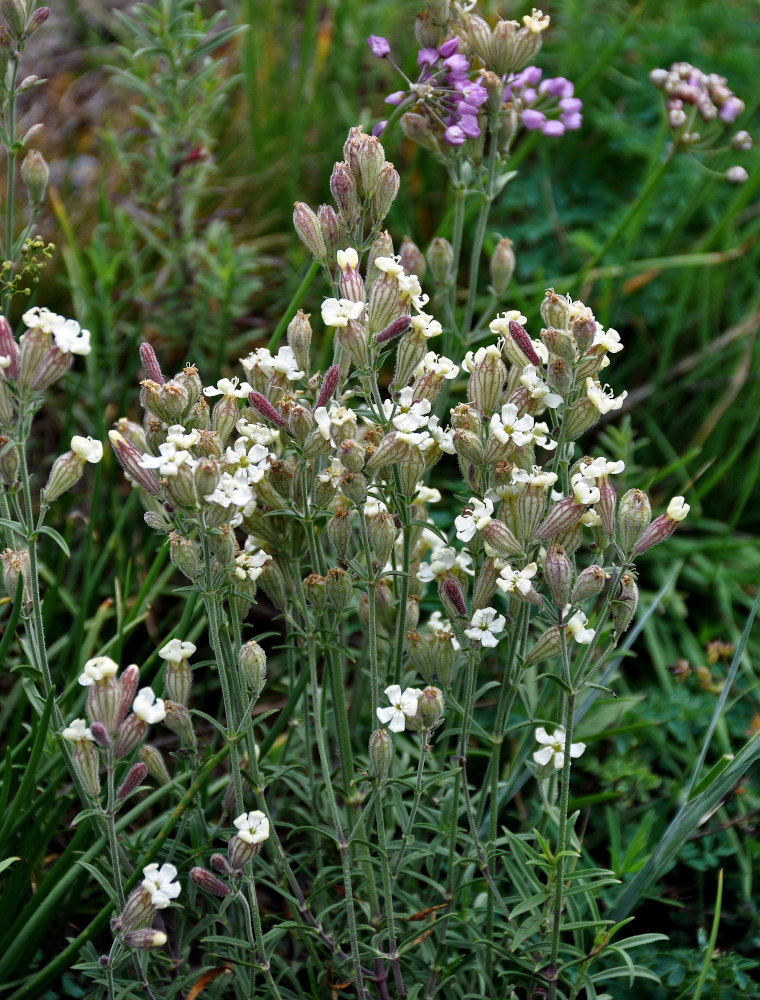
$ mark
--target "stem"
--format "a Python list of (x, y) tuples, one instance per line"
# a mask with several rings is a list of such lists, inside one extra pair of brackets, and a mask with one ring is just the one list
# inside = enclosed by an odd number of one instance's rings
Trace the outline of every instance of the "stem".
[(389, 946), (389, 956), (393, 969), (398, 993), (400, 997), (404, 997), (406, 993), (401, 972), (397, 947), (392, 896), (392, 883), (389, 863), (388, 862), (386, 836), (381, 798), (378, 794), (375, 805), (377, 822), (378, 844), (383, 876), (384, 889), (386, 900), (386, 916)]
[(478, 216), (470, 261), (469, 281), (468, 294), (463, 321), (460, 329), (462, 340), (469, 335), (477, 294), (477, 288), (481, 253), (491, 206), (494, 196), (494, 183), (498, 153), (496, 131), (498, 127), (498, 116), (489, 116), (488, 130), (489, 138), (489, 146), (486, 183), (482, 201)]
[(372, 567), (372, 558), (367, 525), (363, 512), (359, 510), (359, 516), (361, 527), (362, 543), (367, 567), (368, 581), (368, 631), (371, 696), (371, 718), (373, 722), (377, 717), (379, 682), (377, 634), (376, 581)]
[(562, 659), (563, 675), (570, 691), (565, 695), (564, 710), (564, 727), (565, 731), (564, 758), (561, 779), (558, 838), (556, 851), (555, 890), (553, 907), (551, 956), (549, 971), (549, 1000), (555, 1000), (557, 994), (558, 960), (563, 899), (565, 864), (565, 852), (567, 848), (568, 812), (571, 763), (570, 751), (572, 742), (576, 693), (571, 687), (570, 668), (566, 632), (560, 615), (559, 627)]
[[(403, 546), (401, 581), (397, 622), (395, 651), (393, 676), (395, 683), (400, 684), (401, 680), (404, 646), (406, 631), (407, 607), (408, 602), (411, 553), (411, 540), (409, 510), (409, 506), (405, 499), (399, 506), (399, 515), (402, 522)], [(400, 477), (394, 468), (394, 476), (400, 494)]]
[[(258, 954), (258, 964), (276, 1000), (281, 1000), (281, 995), (272, 975), (270, 964), (266, 956), (264, 945), (262, 928), (256, 893), (254, 878), (252, 873), (247, 877), (249, 895), (251, 901), (250, 906), (242, 893), (237, 894), (244, 908), (248, 938)], [(251, 996), (255, 995), (252, 985), (251, 990)]]
[[(5, 253), (9, 260), (12, 256), (13, 240), (15, 172), (16, 153), (12, 148), (15, 138), (16, 124), (15, 120), (16, 88), (19, 64), (22, 47), (20, 44), (18, 59), (11, 56), (12, 62), (11, 80), (8, 90), (8, 123), (7, 134), (11, 147), (7, 149), (6, 225), (5, 230)], [(6, 317), (10, 309), (10, 295), (5, 305)]]
[(421, 797), (421, 789), (422, 779), (426, 757), (427, 742), (430, 735), (429, 731), (423, 731), (420, 735), (420, 756), (418, 762), (414, 801), (409, 816), (409, 820), (404, 834), (401, 848), (393, 869), (392, 878), (394, 882), (398, 876), (406, 850), (413, 840), (412, 832)]
[(112, 751), (106, 751), (107, 784), (107, 800), (105, 818), (108, 840), (113, 882), (116, 888), (120, 911), (124, 910), (125, 902), (121, 874), (118, 844), (115, 827), (115, 786), (114, 763)]

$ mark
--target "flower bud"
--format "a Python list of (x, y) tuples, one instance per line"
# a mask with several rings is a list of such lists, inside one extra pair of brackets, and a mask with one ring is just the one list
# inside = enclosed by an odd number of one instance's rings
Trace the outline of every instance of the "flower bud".
[(192, 722), (188, 709), (184, 705), (166, 699), (164, 703), (165, 713), (164, 724), (178, 736), (182, 744), (186, 747), (194, 749), (198, 743), (193, 729)]
[(606, 535), (612, 538), (615, 533), (615, 510), (617, 498), (616, 492), (609, 479), (609, 475), (605, 475), (596, 478), (596, 483), (600, 492), (600, 500), (595, 504), (595, 509), (599, 516), (601, 521), (601, 526)]
[(147, 774), (147, 766), (142, 762), (138, 762), (131, 767), (124, 780), (116, 793), (118, 802), (124, 802), (137, 788), (143, 781)]
[(577, 353), (575, 344), (571, 336), (567, 331), (552, 327), (541, 329), (540, 338), (550, 352), (550, 353), (559, 357), (570, 364), (574, 363)]
[(378, 225), (383, 221), (398, 193), (400, 182), (399, 175), (391, 163), (385, 162), (379, 173), (372, 201), (372, 212), (374, 224)]
[(312, 330), (309, 320), (309, 315), (299, 310), (287, 326), (287, 342), (292, 350), (299, 368), (308, 375), (310, 367), (310, 346), (312, 338)]
[(330, 189), (346, 226), (351, 230), (356, 227), (360, 219), (360, 212), (356, 182), (348, 165), (344, 162), (335, 162), (330, 180)]
[(342, 613), (351, 601), (352, 591), (352, 581), (347, 572), (341, 568), (331, 568), (328, 572), (325, 587), (325, 593), (327, 602), (338, 614)]
[(638, 602), (638, 586), (632, 573), (628, 572), (622, 575), (612, 606), (612, 620), (615, 631), (620, 634), (627, 630), (635, 614)]
[(147, 771), (160, 787), (170, 783), (171, 778), (167, 769), (161, 752), (155, 747), (149, 744), (144, 744), (140, 749), (138, 755), (140, 761), (146, 765)]
[(548, 658), (551, 658), (559, 654), (561, 650), (561, 638), (559, 629), (556, 625), (546, 630), (527, 654), (526, 659), (527, 663), (534, 664)]
[(148, 376), (148, 378), (160, 386), (164, 385), (165, 381), (157, 358), (153, 348), (148, 342), (142, 342), (139, 347), (139, 356)]
[(218, 853), (216, 853), (211, 856), (210, 861), (211, 866), (215, 871), (228, 877), (232, 876), (233, 872), (225, 856)]
[(548, 327), (563, 331), (568, 331), (571, 312), (571, 304), (566, 296), (557, 295), (553, 289), (548, 289), (542, 302), (540, 308), (541, 317)]
[(568, 602), (573, 579), (573, 565), (561, 546), (550, 546), (547, 551), (543, 567), (544, 575), (554, 603), (556, 607), (563, 608)]
[(667, 513), (655, 519), (636, 542), (633, 548), (634, 554), (639, 555), (671, 536), (677, 524), (686, 517), (690, 508), (684, 501), (684, 497), (677, 497), (672, 500), (667, 509)]
[(267, 660), (265, 652), (255, 640), (251, 640), (241, 646), (238, 656), (240, 671), (253, 700), (257, 701), (266, 682), (266, 672)]
[(466, 616), (467, 610), (464, 594), (458, 581), (452, 575), (448, 575), (438, 584), (439, 596), (448, 614), (455, 618), (462, 616)]
[(97, 799), (100, 793), (100, 784), (99, 771), (100, 761), (99, 754), (93, 743), (85, 740), (77, 740), (73, 743), (72, 752), (72, 759), (73, 765), (88, 795), (93, 799)]
[(497, 296), (502, 296), (506, 290), (512, 278), (516, 262), (512, 239), (503, 238), (498, 241), (491, 258), (490, 269), (491, 285)]
[(466, 25), (466, 43), (470, 52), (478, 56), (486, 67), (490, 69), (492, 62), (491, 44), (492, 38), (492, 33), (487, 21), (483, 18), (476, 14), (471, 13), (467, 16)]
[(476, 466), (480, 466), (484, 464), (484, 456), (483, 447), (479, 435), (471, 431), (459, 429), (454, 432), (453, 438), (453, 442), (456, 452), (463, 460)]
[(129, 931), (123, 935), (124, 944), (128, 947), (136, 950), (147, 951), (156, 949), (164, 946), (168, 940), (166, 934), (162, 931), (146, 927), (140, 929)]
[(190, 871), (190, 876), (194, 883), (206, 891), (218, 897), (223, 898), (231, 894), (231, 890), (223, 882), (210, 872), (200, 867), (195, 867)]
[[(197, 368), (193, 365), (188, 364), (178, 373), (174, 377), (172, 381), (183, 388), (187, 393), (188, 405), (188, 409), (194, 408), (201, 402), (205, 403), (205, 399), (202, 395), (203, 387)], [(156, 378), (151, 373), (150, 378)]]
[(50, 7), (42, 6), (33, 11), (27, 25), (26, 32), (28, 38), (46, 22), (50, 14)]
[(249, 394), (249, 401), (255, 410), (271, 423), (280, 428), (286, 428), (286, 423), (282, 417), (263, 394), (252, 390)]
[(350, 471), (357, 473), (363, 470), (365, 462), (365, 450), (356, 440), (350, 439), (340, 442), (339, 453), (339, 457), (342, 464)]
[(49, 179), (49, 169), (41, 153), (35, 150), (29, 150), (21, 165), (21, 175), (29, 196), (30, 203), (35, 206), (40, 204), (45, 194)]
[(321, 204), (317, 211), (317, 218), (326, 249), (326, 261), (331, 263), (335, 261), (337, 251), (341, 243), (345, 238), (340, 219), (331, 205)]
[(353, 175), (357, 185), (358, 193), (364, 198), (371, 198), (375, 191), (380, 173), (385, 163), (385, 155), (382, 145), (376, 137), (364, 134), (360, 128), (354, 127), (349, 130), (349, 135), (343, 148), (343, 156)]
[(115, 430), (110, 430), (108, 437), (117, 459), (127, 475), (152, 496), (158, 496), (161, 492), (161, 487), (155, 472), (151, 469), (145, 469), (140, 465), (143, 455), (124, 435)]
[(346, 470), (341, 476), (340, 485), (341, 490), (346, 497), (356, 506), (361, 506), (367, 498), (367, 482), (364, 476), (360, 473), (354, 473)]
[(147, 723), (131, 712), (119, 727), (113, 750), (114, 757), (118, 760), (130, 754), (145, 738), (148, 728)]
[(423, 254), (413, 241), (406, 235), (402, 241), (399, 251), (400, 263), (408, 274), (416, 274), (421, 281), (424, 277), (427, 265)]
[(625, 555), (630, 555), (633, 551), (634, 546), (650, 524), (651, 518), (651, 506), (646, 493), (637, 489), (631, 489), (621, 497), (618, 506), (618, 521), (617, 528), (620, 547)]
[(11, 33), (19, 40), (24, 37), (27, 19), (27, 12), (24, 0), (0, 0), (0, 9)]
[(386, 510), (381, 510), (376, 514), (366, 519), (370, 545), (376, 566), (381, 567), (385, 566), (390, 556), (396, 536), (396, 528), (391, 516)]
[(436, 48), (443, 42), (445, 35), (445, 28), (438, 21), (430, 9), (426, 9), (416, 15), (414, 33), (415, 31), (415, 37), (420, 48)]
[(433, 730), (439, 725), (442, 720), (445, 705), (442, 692), (437, 687), (429, 686), (424, 689), (418, 701), (417, 714), (420, 716), (423, 727), (427, 730)]
[(322, 263), (327, 259), (327, 250), (321, 226), (317, 216), (309, 206), (302, 202), (296, 202), (294, 207), (293, 224), (298, 237), (315, 258)]
[(25, 549), (13, 550), (7, 547), (0, 555), (0, 561), (2, 565), (3, 583), (11, 601), (15, 601), (19, 577), (22, 577), (22, 597), (23, 605), (22, 612), (26, 611), (26, 606), (32, 603), (32, 582), (29, 551)]
[(454, 260), (454, 250), (450, 242), (443, 238), (437, 237), (432, 240), (427, 252), (427, 262), (436, 284), (446, 286), (452, 278), (452, 271)]
[(393, 755), (393, 745), (392, 740), (387, 730), (383, 728), (379, 728), (372, 733), (369, 742), (370, 775), (377, 781), (381, 783), (385, 781), (388, 775)]

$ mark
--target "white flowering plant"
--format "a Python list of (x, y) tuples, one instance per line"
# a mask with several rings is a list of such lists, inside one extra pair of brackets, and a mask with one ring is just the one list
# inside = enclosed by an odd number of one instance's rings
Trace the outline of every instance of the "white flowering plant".
[[(533, 64), (551, 20), (541, 9), (491, 25), (471, 3), (430, 3), (418, 21), (420, 79), (387, 99), (396, 110), (370, 134), (352, 127), (329, 181), (332, 204), (294, 206), (294, 228), (323, 280), (319, 311), (301, 311), (302, 286), (281, 324), (283, 339), (241, 350), (237, 373), (205, 373), (190, 360), (172, 376), (162, 369), (162, 330), (141, 344), (139, 397), (107, 435), (132, 499), (172, 566), (182, 609), (144, 611), (152, 651), (141, 665), (117, 663), (127, 629), (119, 606), (118, 634), (69, 667), (66, 719), (48, 666), (37, 547), (48, 507), (102, 457), (102, 443), (79, 434), (53, 464), (36, 514), (25, 448), (44, 394), (91, 345), (87, 330), (38, 306), (24, 312), (20, 337), (0, 318), (0, 404), (5, 586), (36, 673), (28, 685), (44, 726), (63, 755), (82, 808), (72, 825), (93, 838), (81, 864), (109, 894), (108, 904), (61, 952), (61, 967), (77, 966), (107, 996), (197, 994), (206, 986), (240, 997), (302, 998), (345, 992), (366, 1000), (411, 996), (603, 997), (622, 978), (630, 990), (656, 978), (644, 956), (664, 936), (626, 924), (685, 839), (683, 833), (754, 760), (751, 739), (716, 781), (697, 783), (703, 756), (674, 825), (623, 887), (613, 860), (593, 858), (579, 808), (595, 802), (600, 696), (614, 697), (616, 676), (636, 618), (648, 551), (671, 536), (690, 512), (688, 491), (656, 514), (639, 478), (600, 431), (629, 399), (611, 370), (626, 340), (564, 288), (550, 288), (527, 304), (510, 286), (518, 248), (503, 238), (492, 247), (486, 293), (480, 273), (491, 206), (514, 177), (509, 158), (522, 132), (554, 139), (581, 126), (581, 103), (564, 77), (543, 80)], [(399, 246), (385, 225), (402, 180), (385, 151), (394, 123), (444, 165), (457, 193), (448, 239), (439, 235), (424, 254), (408, 236)], [(702, 81), (728, 122), (738, 105), (708, 78)], [(689, 135), (672, 107), (669, 122), (684, 149)], [(683, 90), (684, 76), (674, 70), (654, 83)], [(23, 1000), (46, 978), (40, 973), (13, 995)], [(384, 60), (391, 46), (373, 34), (369, 48)], [(478, 209), (468, 242), (466, 199)]]

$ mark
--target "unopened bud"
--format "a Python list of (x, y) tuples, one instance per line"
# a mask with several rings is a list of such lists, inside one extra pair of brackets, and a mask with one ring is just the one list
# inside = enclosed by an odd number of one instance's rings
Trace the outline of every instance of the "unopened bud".
[(124, 780), (117, 792), (117, 801), (123, 802), (135, 791), (145, 778), (148, 770), (144, 762), (138, 762), (131, 767)]
[(558, 357), (551, 361), (546, 369), (546, 380), (548, 385), (562, 396), (566, 396), (570, 391), (573, 385), (573, 375), (571, 367), (562, 359)]
[(308, 374), (310, 366), (310, 346), (312, 338), (312, 330), (309, 320), (309, 315), (299, 310), (287, 326), (287, 341), (292, 350), (299, 368)]
[(424, 729), (428, 730), (432, 730), (438, 726), (442, 720), (444, 710), (445, 706), (442, 692), (437, 687), (429, 686), (424, 689), (418, 701), (417, 713), (421, 718)]
[(286, 422), (264, 395), (256, 391), (251, 391), (248, 398), (251, 405), (264, 417), (276, 426), (282, 428), (286, 428)]
[(190, 871), (190, 876), (194, 883), (204, 890), (218, 897), (223, 898), (231, 894), (231, 890), (223, 882), (210, 872), (200, 867), (195, 867)]
[(240, 648), (238, 659), (241, 673), (254, 701), (258, 699), (265, 685), (267, 660), (265, 652), (255, 640), (250, 640)]
[(440, 154), (440, 145), (427, 120), (424, 116), (412, 112), (408, 112), (402, 115), (400, 122), (402, 131), (407, 138), (418, 143), (435, 154)]
[(327, 251), (321, 227), (317, 216), (309, 206), (302, 202), (296, 202), (294, 207), (293, 224), (298, 236), (315, 259), (324, 262), (327, 257)]
[(554, 626), (547, 629), (527, 654), (526, 660), (528, 663), (535, 664), (545, 659), (553, 657), (559, 654), (561, 650), (561, 638), (559, 628)]
[(459, 583), (453, 576), (449, 575), (439, 584), (439, 595), (448, 613), (453, 617), (466, 616), (467, 610), (463, 592)]
[(553, 327), (549, 327), (541, 330), (540, 337), (542, 341), (551, 353), (561, 358), (570, 364), (574, 363), (576, 356), (576, 346), (569, 332)]
[(21, 175), (29, 196), (30, 203), (36, 206), (41, 202), (46, 191), (49, 179), (49, 169), (41, 153), (35, 150), (29, 150), (21, 165)]
[(314, 409), (316, 410), (325, 407), (334, 394), (340, 381), (340, 366), (336, 364), (327, 369), (318, 394)]
[(228, 877), (232, 876), (233, 872), (225, 856), (219, 853), (216, 853), (211, 856), (210, 861), (211, 866), (215, 871)]
[(581, 603), (601, 593), (611, 576), (599, 565), (593, 564), (582, 571), (579, 575), (572, 592), (571, 599), (573, 604)]
[(25, 31), (27, 19), (27, 12), (25, 3), (21, 0), (0, 0), (0, 10), (5, 20), (12, 35), (19, 39), (23, 38)]
[(90, 728), (94, 742), (101, 748), (106, 749), (113, 745), (113, 741), (106, 728), (101, 722), (92, 722)]
[(161, 752), (155, 747), (149, 744), (144, 744), (140, 749), (138, 755), (140, 761), (146, 765), (147, 771), (160, 787), (170, 783), (171, 778), (167, 769)]
[(400, 263), (408, 274), (416, 274), (421, 281), (423, 279), (426, 269), (426, 263), (423, 254), (413, 241), (407, 236), (405, 236), (399, 249)]
[(330, 180), (330, 189), (344, 221), (351, 230), (358, 224), (360, 217), (360, 212), (357, 187), (354, 177), (348, 165), (344, 161), (339, 161), (334, 165)]
[(128, 947), (136, 950), (145, 951), (154, 950), (164, 946), (168, 940), (166, 934), (162, 931), (150, 928), (142, 928), (135, 930), (129, 931), (123, 935), (124, 944)]
[(628, 572), (622, 575), (612, 606), (612, 620), (615, 631), (619, 634), (627, 630), (635, 614), (638, 602), (638, 586), (632, 573)]
[(381, 728), (372, 732), (369, 742), (370, 775), (379, 782), (385, 781), (389, 772), (393, 754), (393, 745), (392, 740), (386, 729)]
[(100, 793), (100, 781), (99, 774), (100, 758), (97, 750), (93, 743), (83, 740), (77, 740), (72, 746), (72, 762), (86, 792), (92, 799), (97, 799)]
[(556, 607), (563, 608), (568, 602), (573, 579), (573, 567), (563, 548), (559, 546), (550, 546), (547, 551), (543, 567), (545, 579), (549, 587), (552, 599)]
[(436, 284), (446, 286), (451, 279), (454, 259), (454, 250), (450, 242), (443, 238), (437, 237), (432, 240), (427, 252), (427, 262)]
[(491, 257), (490, 270), (491, 284), (496, 295), (500, 296), (504, 294), (510, 282), (514, 272), (516, 261), (512, 240), (507, 238), (501, 238), (497, 244)]
[(200, 570), (200, 556), (197, 543), (191, 539), (185, 538), (176, 532), (171, 532), (169, 536), (170, 552), (170, 561), (177, 568), (191, 581), (195, 581), (198, 577)]
[(331, 263), (335, 261), (337, 251), (344, 237), (340, 221), (334, 209), (330, 205), (322, 204), (317, 211), (317, 217), (326, 249), (326, 260)]
[(139, 348), (139, 355), (147, 374), (148, 378), (160, 386), (164, 385), (165, 381), (157, 358), (153, 348), (148, 342), (142, 342)]
[(31, 36), (34, 32), (46, 22), (50, 14), (50, 8), (45, 6), (38, 8), (32, 13), (27, 25), (26, 32), (27, 37)]
[(117, 459), (127, 475), (152, 496), (159, 496), (161, 488), (158, 478), (152, 469), (144, 469), (140, 464), (144, 456), (122, 433), (112, 429), (109, 433), (109, 440)]
[(542, 318), (548, 327), (564, 330), (568, 330), (570, 319), (570, 303), (566, 296), (557, 295), (553, 289), (548, 289), (540, 307), (540, 311)]
[(647, 529), (651, 520), (651, 506), (646, 493), (637, 489), (631, 489), (621, 497), (618, 506), (617, 530), (620, 547), (624, 554), (629, 555), (633, 552), (634, 546)]
[(371, 550), (376, 564), (381, 567), (386, 565), (392, 550), (396, 535), (396, 529), (391, 515), (387, 511), (381, 510), (378, 513), (367, 519), (367, 526)]

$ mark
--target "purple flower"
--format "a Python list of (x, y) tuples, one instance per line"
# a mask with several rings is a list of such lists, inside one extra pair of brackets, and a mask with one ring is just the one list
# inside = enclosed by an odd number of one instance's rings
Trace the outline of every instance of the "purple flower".
[(480, 128), (476, 117), (472, 115), (465, 115), (460, 117), (457, 123), (462, 133), (468, 137), (477, 137), (480, 133)]
[(474, 108), (478, 108), (487, 100), (488, 94), (485, 88), (468, 80), (463, 80), (455, 82), (455, 89), (462, 94), (463, 101)]
[(449, 72), (449, 77), (461, 77), (465, 76), (469, 69), (469, 60), (462, 54), (456, 54), (443, 59), (443, 64)]
[(443, 58), (447, 58), (457, 52), (459, 42), (458, 38), (454, 37), (446, 41), (439, 47), (438, 51)]
[(419, 50), (417, 57), (417, 63), (420, 68), (431, 66), (438, 60), (438, 53), (436, 49), (432, 48), (424, 48)]
[(573, 97), (564, 98), (559, 101), (559, 106), (562, 113), (565, 114), (577, 113), (581, 111), (582, 107), (582, 102), (580, 99)]
[(522, 123), (525, 128), (532, 131), (541, 128), (546, 121), (546, 116), (541, 112), (530, 109), (526, 109), (522, 114)]
[(402, 103), (406, 96), (406, 91), (397, 91), (388, 95), (385, 99), (385, 103), (387, 103), (396, 106)]
[(552, 137), (558, 137), (563, 135), (566, 129), (565, 125), (559, 120), (547, 120), (541, 127), (542, 134)]
[(571, 131), (580, 129), (582, 122), (582, 114), (574, 113), (567, 114), (563, 112), (560, 117), (560, 120), (564, 125), (567, 130)]
[(454, 146), (459, 146), (463, 144), (465, 140), (465, 135), (461, 128), (457, 125), (451, 125), (445, 129), (443, 137), (445, 142), (449, 145)]
[(558, 98), (569, 98), (573, 96), (574, 90), (574, 86), (572, 82), (563, 77), (557, 77), (544, 80), (539, 86), (539, 93), (546, 93)]
[(390, 47), (388, 41), (383, 37), (374, 35), (370, 35), (367, 42), (373, 54), (378, 58), (382, 58), (388, 55), (390, 51)]
[(744, 102), (734, 96), (724, 101), (719, 110), (719, 115), (722, 120), (728, 123), (735, 121), (738, 116), (744, 111), (745, 106)]
[(387, 120), (382, 120), (374, 125), (370, 133), (375, 137), (379, 137), (385, 129), (387, 125)]

